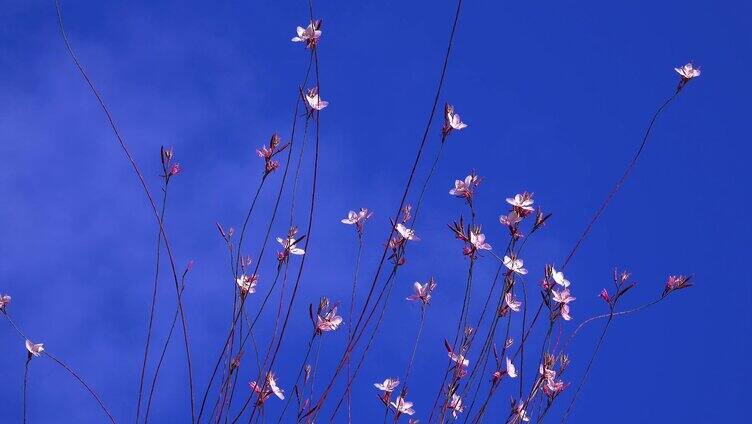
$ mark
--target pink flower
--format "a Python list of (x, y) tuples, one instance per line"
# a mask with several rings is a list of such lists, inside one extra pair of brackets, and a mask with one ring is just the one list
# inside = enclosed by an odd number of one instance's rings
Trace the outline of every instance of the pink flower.
[(413, 402), (406, 401), (403, 396), (399, 396), (396, 400), (390, 403), (393, 408), (400, 414), (413, 415), (415, 412), (413, 408)]
[(254, 274), (250, 275), (250, 276), (243, 274), (236, 279), (236, 284), (238, 285), (241, 295), (244, 296), (250, 293), (251, 294), (255, 293), (258, 280), (258, 276)]
[(570, 281), (565, 278), (563, 272), (557, 271), (556, 272), (555, 268), (551, 267), (551, 275), (553, 279), (556, 283), (564, 288), (568, 288), (570, 284)]
[(29, 354), (29, 357), (39, 357), (42, 353), (44, 350), (43, 343), (35, 344), (29, 340), (25, 340), (25, 346)]
[(699, 68), (695, 68), (691, 62), (679, 68), (674, 68), (677, 73), (681, 76), (682, 80), (687, 81), (693, 78), (700, 76), (701, 73)]
[(507, 198), (506, 202), (512, 206), (514, 210), (522, 217), (524, 217), (528, 215), (535, 210), (532, 206), (534, 202), (532, 198), (532, 194), (527, 192), (523, 192), (522, 194), (517, 194), (512, 198)]
[(406, 227), (403, 223), (398, 223), (395, 228), (402, 238), (406, 240), (413, 241), (419, 241), (420, 239), (415, 235), (415, 231), (411, 229)]
[(259, 395), (259, 402), (262, 403), (269, 398), (273, 394), (281, 400), (285, 399), (284, 395), (284, 391), (277, 386), (276, 378), (272, 372), (268, 372), (266, 380), (266, 385), (263, 387), (261, 386), (255, 381), (250, 382), (249, 385), (250, 389)]
[(11, 296), (10, 296), (6, 294), (0, 294), (0, 310), (3, 310), (6, 306), (10, 304), (11, 300)]
[(453, 418), (456, 419), (458, 418), (458, 414), (464, 411), (462, 400), (460, 396), (454, 393), (448, 405), (447, 404), (447, 409), (451, 410)]
[(481, 250), (491, 250), (492, 246), (486, 242), (486, 238), (484, 234), (480, 233), (478, 229), (470, 232), (470, 241), (474, 249)]
[(291, 41), (296, 42), (304, 42), (307, 48), (311, 48), (315, 46), (322, 34), (322, 31), (318, 28), (320, 28), (320, 21), (312, 21), (305, 29), (299, 26), (296, 29), (297, 36), (293, 37)]
[(312, 110), (320, 111), (328, 106), (329, 102), (322, 100), (319, 95), (318, 90), (318, 86), (313, 88), (309, 89), (305, 96), (305, 98), (309, 108)]
[(383, 391), (387, 393), (389, 393), (393, 392), (400, 383), (399, 380), (390, 378), (386, 378), (383, 382), (384, 383), (374, 383), (374, 386), (378, 389)]
[(575, 300), (576, 298), (571, 296), (569, 289), (564, 289), (560, 291), (552, 290), (552, 296), (554, 301), (560, 304), (560, 312), (563, 319), (568, 321), (572, 319), (568, 311), (570, 311), (568, 303)]
[(433, 279), (431, 279), (424, 284), (417, 282), (414, 283), (414, 294), (410, 295), (406, 299), (410, 301), (421, 301), (425, 306), (429, 303), (431, 299), (431, 295), (436, 286), (437, 285)]
[(505, 357), (506, 365), (506, 374), (511, 378), (516, 378), (517, 376), (516, 368), (515, 367), (511, 360), (507, 357), (506, 359)]
[(340, 221), (344, 224), (351, 225), (355, 225), (357, 230), (360, 231), (362, 230), (364, 222), (369, 219), (374, 214), (365, 208), (362, 208), (357, 212), (350, 210), (347, 217)]
[(464, 180), (455, 180), (454, 188), (450, 189), (449, 194), (455, 196), (469, 200), (471, 200), (475, 190), (479, 186), (480, 178), (476, 174), (472, 173), (470, 175), (466, 176)]
[(513, 227), (521, 221), (522, 219), (517, 212), (513, 210), (507, 215), (501, 215), (499, 219), (500, 223), (508, 227)]
[(170, 176), (174, 176), (179, 174), (182, 170), (183, 169), (181, 165), (178, 163), (174, 164), (173, 164), (169, 172)]
[(520, 311), (520, 307), (522, 303), (519, 301), (514, 299), (512, 293), (508, 291), (505, 295), (505, 302), (508, 307), (513, 311), (515, 312), (519, 312)]
[(317, 322), (316, 327), (319, 332), (327, 332), (336, 330), (343, 321), (342, 317), (337, 315), (337, 306), (335, 306), (325, 314), (323, 318), (319, 315), (317, 318)]
[(503, 264), (510, 270), (521, 275), (525, 275), (529, 272), (524, 267), (524, 263), (522, 259), (513, 258), (505, 255), (503, 259)]
[(554, 398), (566, 388), (566, 384), (560, 380), (548, 379), (543, 387), (544, 393), (550, 398)]

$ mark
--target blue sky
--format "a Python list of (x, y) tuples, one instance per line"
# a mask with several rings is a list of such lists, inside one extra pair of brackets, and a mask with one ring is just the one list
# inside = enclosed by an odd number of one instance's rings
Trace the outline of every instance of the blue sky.
[[(749, 371), (752, 290), (746, 268), (750, 242), (748, 170), (750, 84), (745, 72), (751, 65), (752, 37), (747, 26), (752, 7), (748, 2), (640, 2), (465, 2), (442, 98), (454, 105), (471, 127), (451, 137), (430, 188), (417, 243), (398, 277), (384, 326), (355, 389), (355, 407), (362, 420), (381, 410), (370, 383), (402, 372), (417, 326), (418, 311), (402, 300), (414, 281), (435, 276), (439, 284), (422, 342), (411, 396), (421, 419), (431, 403), (446, 359), (441, 340), (452, 335), (467, 265), (445, 224), (464, 212), (462, 203), (446, 194), (454, 180), (474, 170), (484, 177), (476, 204), (489, 241), (500, 249), (508, 239), (496, 218), (506, 209), (503, 198), (524, 190), (536, 192), (536, 202), (555, 215), (528, 250), (525, 264), (539, 276), (544, 264), (560, 262), (631, 156), (653, 111), (677, 85), (673, 68), (692, 60), (704, 70), (660, 119), (640, 164), (567, 270), (576, 296), (575, 322), (603, 311), (597, 296), (614, 267), (627, 268), (640, 283), (624, 304), (637, 305), (659, 293), (667, 274), (693, 273), (697, 285), (658, 307), (615, 322), (572, 418), (576, 422), (695, 422), (709, 416), (716, 422), (741, 420), (742, 387)], [(76, 368), (99, 392), (120, 422), (132, 420), (153, 268), (156, 230), (146, 201), (103, 116), (65, 52), (57, 29), (52, 1), (0, 1), (0, 290), (13, 295), (12, 314), (27, 334)], [(166, 222), (179, 264), (195, 260), (185, 297), (198, 385), (202, 388), (226, 330), (232, 296), (225, 251), (213, 223), (238, 227), (257, 182), (259, 162), (254, 152), (275, 130), (287, 137), (296, 91), (307, 64), (306, 51), (289, 41), (296, 26), (307, 21), (307, 2), (117, 2), (63, 1), (63, 11), (72, 43), (112, 110), (120, 128), (156, 192), (159, 181), (159, 145), (172, 145), (185, 169), (171, 187)], [(367, 231), (362, 280), (372, 275), (389, 216), (397, 203), (430, 107), (454, 9), (454, 1), (315, 2), (316, 15), (325, 21), (320, 53), (322, 97), (332, 103), (322, 114), (319, 200), (302, 288), (278, 370), (282, 386), (290, 389), (309, 328), (306, 305), (323, 295), (343, 302), (348, 298), (355, 242), (352, 230), (338, 222), (347, 210), (365, 206), (377, 212)], [(35, 422), (102, 422), (102, 414), (83, 390), (50, 361), (35, 361), (30, 374), (30, 421)], [(24, 350), (16, 334), (5, 324), (0, 326), (1, 422), (20, 420)], [(173, 344), (153, 415), (154, 422), (186, 422), (188, 415), (181, 349)], [(321, 376), (328, 376), (346, 333), (327, 335), (320, 360)], [(163, 278), (157, 337), (164, 336), (175, 298), (169, 280)], [(594, 326), (580, 336), (571, 353), (579, 372), (598, 333)], [(487, 285), (495, 265), (488, 256), (479, 263), (475, 300)], [(428, 158), (436, 152), (439, 125), (432, 130)], [(496, 414), (505, 416), (506, 393), (498, 396)], [(264, 208), (273, 201), (270, 188), (261, 196)], [(254, 228), (249, 245), (258, 246), (260, 229)], [(286, 232), (285, 219), (275, 226), (274, 235)], [(271, 330), (259, 329), (260, 341)]]

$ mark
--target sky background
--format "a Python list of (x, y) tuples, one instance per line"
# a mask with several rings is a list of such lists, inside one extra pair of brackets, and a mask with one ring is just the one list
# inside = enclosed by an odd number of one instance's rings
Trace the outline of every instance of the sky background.
[[(497, 221), (506, 197), (527, 189), (553, 218), (526, 248), (527, 284), (534, 286), (546, 263), (560, 263), (638, 145), (651, 114), (678, 84), (673, 68), (693, 59), (703, 72), (662, 115), (640, 163), (567, 270), (575, 297), (573, 325), (605, 310), (596, 294), (608, 284), (613, 267), (629, 269), (640, 286), (623, 301), (626, 308), (657, 297), (668, 274), (694, 274), (696, 285), (656, 307), (614, 322), (571, 422), (725, 422), (740, 422), (749, 372), (752, 291), (747, 268), (752, 231), (749, 223), (750, 89), (752, 4), (743, 1), (507, 2), (465, 1), (441, 100), (452, 102), (470, 127), (449, 137), (439, 168), (430, 185), (416, 243), (398, 277), (383, 328), (354, 389), (354, 422), (367, 422), (382, 411), (371, 383), (403, 372), (417, 328), (419, 311), (404, 300), (414, 281), (434, 276), (439, 285), (428, 315), (409, 397), (424, 420), (447, 362), (442, 339), (452, 337), (468, 263), (445, 225), (466, 211), (461, 201), (446, 194), (454, 180), (474, 170), (485, 178), (476, 199), (479, 220), (495, 250), (503, 250), (508, 237)], [(156, 230), (150, 208), (102, 113), (66, 53), (56, 25), (53, 1), (0, 1), (0, 292), (14, 296), (10, 311), (23, 330), (69, 364), (95, 387), (119, 421), (132, 421), (154, 266)], [(276, 131), (288, 138), (296, 92), (308, 63), (305, 49), (290, 42), (296, 27), (309, 19), (306, 1), (195, 2), (189, 1), (62, 1), (70, 40), (105, 99), (154, 192), (159, 190), (159, 145), (173, 146), (184, 171), (171, 184), (166, 223), (179, 266), (195, 260), (185, 297), (197, 386), (203, 388), (227, 329), (233, 292), (225, 248), (213, 224), (239, 227), (259, 178), (260, 162), (254, 151)], [(290, 390), (310, 329), (306, 305), (323, 296), (348, 301), (356, 243), (353, 229), (338, 223), (348, 210), (365, 206), (376, 212), (367, 229), (361, 279), (370, 277), (422, 133), (434, 93), (454, 11), (455, 1), (329, 1), (314, 2), (316, 16), (325, 19), (320, 55), (322, 97), (331, 103), (322, 113), (318, 203), (302, 286), (277, 369), (282, 387)], [(29, 387), (30, 423), (104, 422), (102, 413), (79, 385), (48, 359), (32, 362)], [(17, 334), (5, 322), (0, 325), (0, 422), (20, 421), (25, 350)], [(179, 343), (172, 344), (152, 414), (153, 422), (189, 421), (183, 354)], [(598, 335), (599, 324), (582, 332), (570, 353), (575, 365), (568, 381), (578, 377)], [(347, 333), (340, 331), (323, 338), (319, 382), (326, 382)], [(171, 280), (162, 278), (156, 338), (162, 341), (175, 306)], [(478, 262), (473, 318), (496, 265), (488, 255)], [(282, 173), (272, 176), (258, 210), (268, 210)], [(274, 250), (268, 250), (261, 269), (261, 291), (273, 273)], [(493, 415), (506, 418), (509, 389), (496, 396)], [(263, 227), (251, 225), (247, 247), (256, 256)], [(440, 118), (432, 129), (426, 158), (433, 158), (439, 143)], [(307, 199), (311, 169), (305, 165), (298, 197)], [(268, 316), (258, 334), (261, 345), (272, 330)], [(286, 232), (286, 217), (275, 224), (273, 236)], [(270, 405), (269, 417), (276, 417), (281, 404)], [(296, 221), (304, 227), (304, 208)]]

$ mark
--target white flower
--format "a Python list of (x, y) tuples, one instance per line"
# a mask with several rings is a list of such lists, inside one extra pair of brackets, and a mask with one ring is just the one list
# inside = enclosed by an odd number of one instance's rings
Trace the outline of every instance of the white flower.
[(701, 73), (699, 68), (694, 68), (693, 63), (688, 63), (680, 68), (674, 68), (677, 73), (681, 76), (683, 80), (689, 80), (696, 77), (700, 76)]
[(469, 126), (462, 122), (460, 115), (454, 112), (453, 108), (449, 107), (447, 110), (446, 116), (447, 122), (450, 127), (455, 130), (461, 130)]
[(291, 41), (296, 42), (305, 42), (307, 47), (311, 47), (315, 45), (322, 34), (322, 31), (317, 29), (317, 23), (311, 22), (306, 29), (299, 26), (296, 29), (297, 36), (293, 37)]
[(399, 380), (390, 378), (386, 378), (383, 382), (384, 383), (374, 383), (374, 386), (378, 389), (383, 391), (389, 393), (393, 392), (400, 383)]
[(512, 293), (508, 291), (505, 295), (505, 302), (508, 307), (513, 311), (515, 312), (519, 312), (520, 311), (520, 307), (522, 303), (519, 301), (514, 299)]
[(462, 400), (460, 396), (454, 393), (450, 402), (447, 408), (452, 410), (453, 418), (458, 419), (458, 414), (464, 411)]
[(408, 415), (412, 415), (416, 412), (412, 408), (413, 402), (406, 401), (401, 395), (394, 401), (390, 403), (398, 412), (404, 414)]
[(335, 305), (331, 310), (326, 313), (323, 318), (321, 316), (317, 316), (317, 323), (316, 327), (319, 331), (324, 332), (333, 331), (337, 329), (341, 324), (343, 320), (341, 316), (337, 315), (337, 308)]
[(524, 263), (522, 259), (512, 258), (505, 255), (503, 259), (503, 264), (510, 270), (521, 275), (525, 275), (529, 272), (523, 267)]
[(411, 229), (406, 227), (403, 223), (398, 223), (395, 228), (398, 232), (405, 240), (414, 241), (419, 241), (420, 239), (415, 235), (415, 231)]
[(372, 212), (365, 208), (361, 208), (359, 212), (352, 211), (352, 210), (348, 212), (348, 216), (340, 221), (344, 224), (351, 225), (356, 225), (361, 224), (372, 216)]
[(515, 367), (511, 360), (507, 357), (506, 359), (505, 357), (506, 363), (506, 371), (507, 375), (511, 378), (516, 378), (517, 376), (516, 368)]
[(564, 288), (565, 288), (569, 287), (570, 283), (570, 281), (565, 278), (563, 272), (560, 271), (556, 271), (552, 266), (551, 268), (551, 275), (553, 279), (556, 283)]
[(535, 209), (532, 206), (534, 201), (529, 193), (524, 193), (520, 194), (516, 194), (513, 198), (507, 198), (506, 202), (514, 207), (527, 212), (531, 212)]
[(458, 354), (452, 351), (451, 350), (448, 354), (449, 358), (459, 366), (467, 368), (469, 365), (469, 360), (465, 358), (463, 354)]
[(420, 301), (427, 305), (431, 299), (431, 293), (435, 288), (437, 284), (432, 279), (424, 284), (417, 282), (414, 283), (414, 294), (410, 295), (406, 299), (410, 301)]
[(455, 196), (468, 199), (471, 199), (473, 194), (474, 188), (478, 183), (478, 177), (473, 174), (466, 176), (465, 180), (455, 180), (454, 186), (455, 187), (449, 190), (449, 194)]
[(25, 346), (30, 355), (31, 356), (35, 357), (39, 357), (42, 353), (44, 350), (43, 343), (35, 344), (29, 340), (25, 340)]
[(572, 318), (569, 313), (570, 309), (568, 303), (575, 300), (576, 298), (571, 296), (569, 289), (564, 289), (560, 291), (552, 290), (552, 297), (555, 302), (560, 303), (560, 313), (563, 319), (567, 321), (571, 320)]
[(235, 280), (240, 290), (243, 295), (255, 293), (257, 284), (258, 278), (255, 274), (248, 276), (243, 274)]
[(483, 250), (491, 250), (492, 246), (485, 241), (485, 235), (479, 232), (471, 231), (470, 234), (470, 239), (471, 243), (476, 249)]
[(276, 239), (279, 244), (284, 248), (284, 250), (294, 255), (304, 255), (305, 251), (302, 249), (297, 247), (296, 244), (297, 241), (292, 237), (288, 237), (285, 239), (278, 237)]
[(284, 391), (280, 388), (278, 386), (274, 374), (270, 372), (268, 375), (268, 382), (271, 390), (273, 394), (277, 396), (280, 400), (284, 400), (285, 399), (284, 395)]
[(309, 89), (305, 96), (306, 101), (310, 109), (320, 111), (328, 106), (329, 102), (321, 99), (318, 92), (318, 86), (313, 88)]

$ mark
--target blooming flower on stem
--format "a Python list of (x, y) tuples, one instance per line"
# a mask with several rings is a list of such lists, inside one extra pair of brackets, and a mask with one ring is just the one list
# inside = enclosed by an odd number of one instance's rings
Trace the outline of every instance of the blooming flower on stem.
[(442, 128), (442, 134), (445, 138), (453, 130), (461, 130), (469, 126), (462, 121), (459, 114), (455, 113), (453, 106), (447, 103), (445, 105), (445, 122)]
[(35, 357), (39, 357), (43, 352), (45, 350), (43, 344), (44, 343), (40, 343), (36, 344), (31, 341), (27, 339), (25, 342), (25, 346), (28, 352), (29, 358)]
[(298, 243), (302, 240), (304, 236), (300, 238), (295, 239), (297, 232), (297, 227), (293, 227), (289, 230), (286, 238), (277, 237), (276, 239), (279, 244), (283, 247), (283, 251), (278, 254), (278, 258), (280, 262), (287, 258), (289, 254), (296, 255), (305, 255), (305, 250), (301, 248), (297, 247), (297, 242)]
[(569, 307), (568, 303), (575, 300), (576, 298), (571, 296), (569, 289), (564, 289), (560, 291), (552, 290), (552, 297), (554, 301), (560, 304), (560, 313), (563, 319), (568, 321), (571, 320), (571, 316), (569, 314)]
[(393, 392), (400, 383), (398, 379), (387, 378), (381, 383), (374, 383), (374, 386), (378, 389), (384, 392), (389, 393)]
[(448, 405), (447, 404), (447, 409), (452, 411), (452, 415), (454, 419), (458, 419), (458, 414), (464, 411), (463, 403), (461, 398), (458, 394), (454, 393)]
[(517, 376), (516, 368), (512, 362), (508, 357), (505, 358), (506, 364), (506, 374), (511, 378), (516, 378)]
[(486, 242), (486, 238), (484, 234), (480, 232), (480, 228), (476, 226), (470, 233), (470, 242), (474, 250), (491, 250), (492, 246)]
[(511, 271), (521, 275), (525, 275), (529, 272), (524, 267), (524, 263), (522, 259), (515, 258), (505, 255), (503, 259), (503, 264)]
[(534, 203), (531, 193), (525, 192), (520, 194), (516, 194), (513, 198), (507, 198), (506, 202), (512, 206), (514, 211), (518, 213), (519, 216), (523, 218), (529, 215), (529, 214), (535, 210), (532, 206)]
[(277, 397), (281, 400), (285, 399), (284, 395), (284, 391), (278, 387), (275, 375), (271, 372), (268, 372), (266, 380), (266, 385), (261, 386), (255, 381), (250, 382), (249, 386), (251, 390), (259, 395), (259, 403), (263, 403), (265, 401), (274, 394)]
[(445, 346), (448, 352), (448, 356), (452, 362), (456, 363), (458, 367), (465, 368), (469, 366), (469, 360), (465, 358), (464, 354), (454, 352), (449, 342), (445, 340)]
[(556, 283), (564, 288), (568, 288), (571, 282), (564, 277), (564, 273), (560, 271), (556, 271), (555, 268), (551, 267), (551, 276), (552, 278)]
[(422, 285), (420, 282), (415, 282), (413, 286), (414, 288), (414, 294), (410, 295), (406, 299), (410, 301), (419, 301), (426, 305), (431, 301), (432, 292), (437, 285), (432, 277), (429, 281)]
[(374, 214), (366, 208), (362, 208), (357, 212), (353, 211), (349, 211), (347, 217), (341, 220), (342, 224), (354, 225), (359, 234), (362, 233), (364, 223)]
[(700, 76), (701, 73), (699, 68), (695, 68), (693, 64), (690, 62), (680, 68), (673, 68), (679, 74), (681, 78), (676, 90), (677, 93), (692, 79)]
[(239, 288), (241, 296), (244, 296), (248, 294), (252, 294), (256, 292), (256, 288), (258, 280), (258, 276), (254, 274), (248, 275), (243, 274), (236, 279), (236, 283)]
[(455, 180), (454, 187), (448, 191), (450, 195), (466, 199), (469, 203), (472, 199), (475, 189), (479, 186), (480, 182), (480, 177), (473, 173), (469, 174), (471, 175), (466, 176), (464, 180)]
[(293, 42), (301, 42), (305, 43), (306, 48), (311, 48), (315, 47), (323, 32), (320, 30), (321, 22), (320, 20), (316, 21), (311, 21), (309, 25), (305, 29), (299, 26), (296, 29), (297, 36), (294, 37), (290, 40)]
[(339, 327), (343, 320), (342, 317), (337, 315), (337, 306), (333, 306), (329, 311), (325, 313), (323, 317), (321, 315), (317, 315), (317, 319), (316, 328), (318, 332), (327, 332), (336, 330)]
[(391, 402), (391, 405), (397, 412), (399, 414), (413, 415), (415, 412), (413, 408), (413, 402), (405, 400), (403, 396), (399, 396), (396, 400)]
[(325, 101), (320, 98), (318, 90), (318, 87), (314, 87), (309, 89), (305, 95), (305, 99), (310, 110), (311, 111), (320, 111), (327, 107), (329, 103), (328, 101)]
[(420, 239), (416, 236), (415, 231), (407, 227), (403, 223), (398, 223), (395, 227), (397, 231), (404, 240), (413, 241), (419, 241)]
[(519, 312), (522, 302), (517, 300), (513, 298), (513, 296), (511, 292), (507, 292), (504, 297), (505, 299), (505, 303), (509, 308), (510, 309), (515, 312)]

